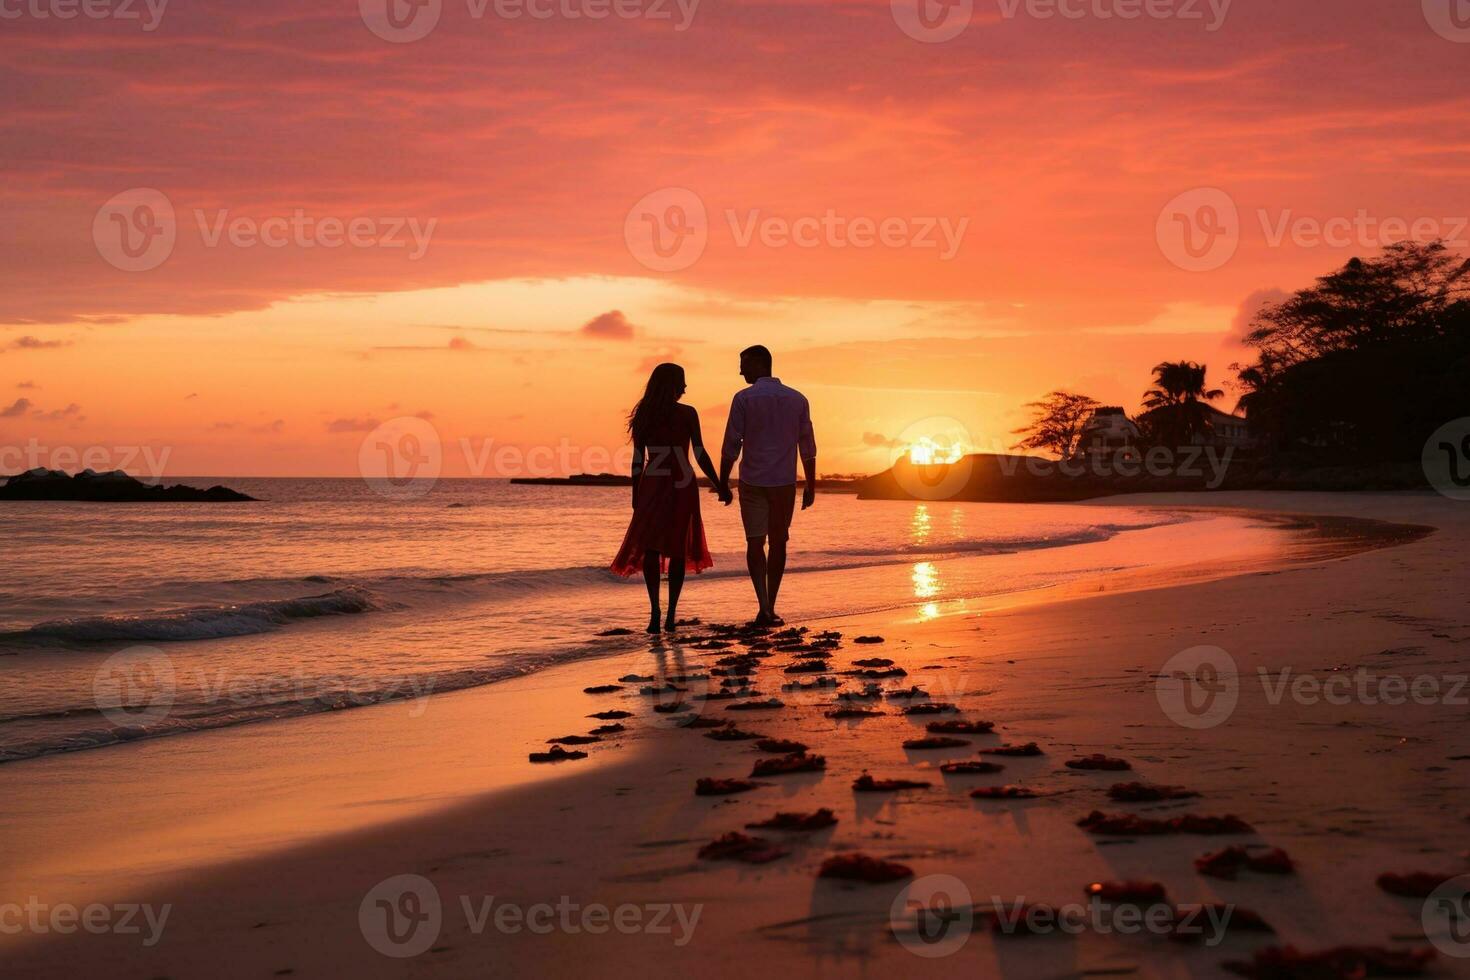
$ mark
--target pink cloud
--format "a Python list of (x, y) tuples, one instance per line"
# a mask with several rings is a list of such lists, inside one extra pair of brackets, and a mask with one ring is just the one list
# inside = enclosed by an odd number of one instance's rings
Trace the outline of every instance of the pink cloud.
[(580, 333), (584, 336), (603, 339), (624, 340), (631, 340), (636, 332), (634, 327), (620, 310), (613, 310), (595, 317), (580, 328)]

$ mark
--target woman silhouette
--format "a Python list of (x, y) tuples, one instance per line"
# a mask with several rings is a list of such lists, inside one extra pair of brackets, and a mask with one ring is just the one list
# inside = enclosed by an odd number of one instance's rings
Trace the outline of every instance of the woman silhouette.
[(686, 389), (684, 368), (664, 362), (653, 369), (642, 397), (628, 417), (628, 429), (634, 445), (632, 506), (634, 512), (622, 545), (611, 567), (615, 573), (628, 578), (641, 569), (647, 586), (651, 613), (647, 633), (660, 634), (659, 582), (662, 571), (667, 570), (669, 579), (669, 603), (662, 629), (675, 630), (677, 606), (686, 569), (697, 573), (713, 565), (703, 530), (697, 481), (688, 456), (692, 444), (695, 460), (710, 481), (723, 504), (731, 502), (730, 490), (722, 484), (703, 444), (698, 414), (692, 407), (678, 403)]

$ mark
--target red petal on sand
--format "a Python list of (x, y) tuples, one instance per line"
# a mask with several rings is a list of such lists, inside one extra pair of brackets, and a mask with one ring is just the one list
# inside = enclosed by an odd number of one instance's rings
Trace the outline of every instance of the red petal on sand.
[(1006, 744), (998, 746), (979, 749), (979, 754), (1020, 757), (1040, 756), (1044, 753), (1035, 742), (1020, 744)]
[(929, 736), (921, 738), (905, 740), (902, 744), (904, 748), (910, 750), (924, 750), (957, 748), (967, 746), (971, 744), (969, 740), (944, 736)]
[(1407, 897), (1427, 898), (1441, 885), (1456, 875), (1430, 872), (1413, 872), (1405, 874), (1385, 873), (1377, 877), (1376, 882), (1379, 888), (1391, 894)]
[(1246, 834), (1254, 833), (1254, 829), (1247, 823), (1234, 815), (1228, 814), (1224, 816), (1201, 816), (1191, 814), (1171, 819), (1168, 824), (1178, 833), (1205, 835)]
[(809, 755), (798, 752), (779, 758), (758, 760), (752, 769), (751, 776), (766, 776), (802, 772), (821, 771), (826, 768), (825, 757), (818, 755)]
[(1222, 817), (1189, 815), (1163, 820), (1144, 818), (1130, 814), (1108, 815), (1096, 810), (1078, 821), (1078, 825), (1093, 834), (1127, 836), (1141, 835), (1186, 834), (1214, 835), (1254, 833), (1250, 825), (1234, 815), (1226, 815)]
[(1259, 873), (1276, 874), (1289, 874), (1294, 872), (1295, 868), (1294, 863), (1287, 853), (1279, 848), (1273, 848), (1265, 852), (1252, 854), (1248, 856), (1247, 867), (1251, 870)]
[(773, 710), (785, 707), (784, 702), (776, 698), (772, 698), (762, 701), (751, 701), (728, 705), (726, 711)]
[(1138, 782), (1114, 784), (1108, 791), (1109, 798), (1121, 802), (1152, 802), (1199, 797), (1198, 793), (1176, 786), (1146, 784)]
[(884, 712), (870, 709), (843, 707), (825, 713), (826, 717), (832, 719), (851, 719), (871, 717), (883, 715)]
[(678, 727), (693, 729), (720, 729), (730, 725), (731, 721), (715, 718), (694, 717), (683, 723)]
[(617, 692), (623, 689), (620, 685), (611, 684), (602, 685), (584, 688), (584, 693), (591, 694), (597, 694)]
[(764, 738), (757, 743), (757, 748), (763, 751), (786, 755), (805, 752), (808, 746), (800, 742), (789, 740), (773, 738)]
[(894, 661), (884, 658), (869, 658), (867, 659), (853, 661), (853, 666), (864, 668), (877, 668), (890, 667), (894, 665)]
[(699, 848), (698, 857), (705, 860), (732, 860), (748, 863), (766, 863), (787, 855), (789, 851), (760, 838), (751, 837), (738, 832), (730, 832)]
[(1039, 794), (1025, 787), (1011, 785), (999, 786), (980, 787), (971, 791), (970, 796), (976, 799), (1024, 799), (1037, 798)]
[(852, 788), (857, 792), (892, 792), (907, 789), (913, 789), (926, 788), (930, 786), (929, 782), (898, 779), (875, 780), (871, 775), (864, 774), (854, 781)]
[(528, 758), (531, 763), (546, 763), (580, 759), (588, 757), (586, 752), (574, 750), (570, 751), (563, 749), (558, 745), (554, 745), (549, 752), (530, 753)]
[(1101, 754), (1093, 754), (1088, 756), (1066, 761), (1065, 765), (1069, 768), (1079, 770), (1121, 771), (1131, 769), (1131, 764), (1125, 760), (1115, 758), (1111, 758)]
[(667, 704), (658, 704), (654, 706), (654, 711), (663, 714), (670, 714), (688, 710), (688, 705), (683, 701)]
[(816, 673), (824, 673), (830, 669), (826, 661), (812, 660), (793, 664), (784, 668), (783, 673), (789, 675)]
[(863, 645), (876, 644), (886, 642), (883, 636), (858, 636), (852, 642)]
[(774, 829), (796, 831), (814, 831), (834, 825), (838, 822), (831, 809), (821, 808), (812, 813), (788, 812), (779, 812), (774, 816), (764, 821), (747, 824), (747, 828)]
[(590, 734), (599, 736), (620, 733), (626, 730), (625, 726), (621, 724), (616, 723), (597, 727), (591, 730)]
[(1116, 882), (1096, 882), (1088, 885), (1085, 891), (1088, 896), (1108, 903), (1151, 904), (1164, 901), (1167, 896), (1165, 886), (1156, 882), (1135, 880)]
[(988, 721), (948, 720), (927, 723), (926, 730), (931, 733), (940, 734), (988, 734), (993, 731), (995, 723)]
[(1289, 947), (1272, 947), (1257, 951), (1250, 962), (1233, 961), (1224, 963), (1227, 970), (1258, 980), (1332, 980), (1344, 978), (1421, 975), (1436, 956), (1434, 949), (1392, 950), (1380, 947), (1340, 946), (1313, 953), (1304, 953)]
[(981, 761), (959, 761), (942, 764), (940, 768), (942, 772), (949, 774), (993, 774), (1004, 770), (1004, 765)]
[(724, 727), (708, 732), (704, 737), (718, 741), (744, 741), (761, 739), (767, 737), (758, 733), (749, 732), (733, 727)]
[(569, 735), (569, 736), (547, 739), (548, 744), (571, 745), (589, 744), (601, 741), (598, 736), (590, 735)]
[(700, 796), (727, 795), (748, 791), (757, 788), (760, 784), (746, 780), (738, 779), (700, 778), (696, 782), (695, 794)]
[(633, 713), (628, 711), (618, 710), (608, 710), (591, 714), (586, 717), (601, 720), (617, 720), (632, 717)]
[(1204, 875), (1230, 880), (1234, 880), (1240, 867), (1244, 866), (1249, 859), (1249, 854), (1243, 846), (1231, 846), (1220, 851), (1208, 853), (1194, 860), (1196, 871)]
[(1223, 925), (1225, 935), (1241, 932), (1265, 933), (1274, 934), (1275, 930), (1263, 917), (1250, 909), (1234, 905), (1210, 904), (1177, 905), (1172, 911), (1172, 923), (1169, 938), (1173, 942), (1189, 943), (1200, 942), (1217, 937), (1217, 930)]
[(907, 866), (885, 861), (860, 853), (851, 853), (834, 856), (825, 860), (818, 873), (819, 877), (859, 881), (870, 883), (886, 883), (914, 876), (912, 870)]
[(903, 710), (904, 715), (927, 715), (949, 713), (956, 713), (959, 709), (953, 704), (938, 702), (924, 703), (906, 706)]

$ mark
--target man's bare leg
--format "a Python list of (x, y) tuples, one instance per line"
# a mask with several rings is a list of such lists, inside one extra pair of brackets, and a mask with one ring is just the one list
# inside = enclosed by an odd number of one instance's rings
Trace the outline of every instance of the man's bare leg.
[(776, 611), (776, 603), (784, 572), (787, 556), (787, 544), (785, 540), (778, 541), (772, 538), (769, 545), (769, 554), (767, 560), (767, 588), (768, 604), (767, 611), (771, 617), (778, 618)]
[(768, 569), (763, 537), (747, 538), (747, 566), (758, 601), (760, 609), (759, 620), (769, 617), (770, 604), (768, 596)]

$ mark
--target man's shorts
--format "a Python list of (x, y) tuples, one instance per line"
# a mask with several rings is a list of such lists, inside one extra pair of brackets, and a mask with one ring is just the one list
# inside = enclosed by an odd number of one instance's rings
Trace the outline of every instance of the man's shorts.
[(739, 502), (746, 538), (768, 538), (776, 543), (788, 540), (796, 496), (796, 484), (778, 487), (764, 487), (740, 483), (739, 488)]

